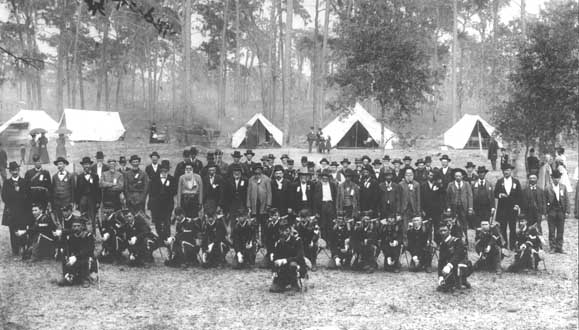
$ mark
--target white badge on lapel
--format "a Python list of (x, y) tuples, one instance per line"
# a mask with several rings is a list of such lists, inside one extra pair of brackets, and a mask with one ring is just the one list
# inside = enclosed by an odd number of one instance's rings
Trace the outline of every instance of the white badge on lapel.
[(165, 186), (168, 187), (170, 186), (170, 182), (167, 178), (165, 181)]
[(242, 179), (239, 184), (240, 186), (244, 186), (244, 182)]

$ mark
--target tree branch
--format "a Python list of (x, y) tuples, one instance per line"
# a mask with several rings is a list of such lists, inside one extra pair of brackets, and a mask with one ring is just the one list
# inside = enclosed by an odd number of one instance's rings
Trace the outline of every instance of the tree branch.
[(21, 62), (26, 65), (34, 68), (39, 71), (42, 68), (35, 63), (40, 63), (41, 65), (45, 61), (38, 59), (26, 57), (22, 57), (15, 54), (9, 50), (1, 46), (0, 47), (0, 52), (3, 53), (7, 54), (8, 56), (13, 58), (16, 62)]

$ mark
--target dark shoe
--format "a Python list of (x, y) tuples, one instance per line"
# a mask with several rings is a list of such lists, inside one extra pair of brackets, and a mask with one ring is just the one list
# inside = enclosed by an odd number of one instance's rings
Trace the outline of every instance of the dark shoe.
[(291, 285), (291, 291), (296, 292), (301, 292), (301, 288), (297, 282), (296, 282)]
[(471, 289), (471, 284), (465, 279), (463, 284), (461, 285), (466, 289)]
[(270, 292), (275, 293), (280, 293), (284, 291), (284, 288), (283, 288), (278, 284), (275, 282), (273, 282), (270, 287), (269, 290)]
[(427, 266), (426, 268), (425, 266), (425, 272), (427, 273), (431, 273), (432, 271), (431, 267)]

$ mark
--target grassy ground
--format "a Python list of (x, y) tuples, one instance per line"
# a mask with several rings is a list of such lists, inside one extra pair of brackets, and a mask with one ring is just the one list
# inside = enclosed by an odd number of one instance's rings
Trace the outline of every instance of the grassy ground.
[[(210, 329), (301, 329), (330, 326), (340, 329), (575, 329), (578, 325), (578, 220), (568, 219), (566, 225), (564, 254), (547, 254), (547, 271), (525, 274), (514, 274), (475, 273), (470, 278), (473, 288), (469, 291), (452, 294), (436, 293), (436, 274), (408, 273), (403, 257), (403, 272), (399, 274), (379, 272), (367, 274), (326, 270), (327, 257), (322, 253), (319, 262), (323, 267), (311, 275), (308, 292), (301, 294), (271, 294), (267, 291), (271, 277), (269, 272), (261, 269), (239, 271), (228, 268), (207, 270), (196, 269), (174, 269), (163, 266), (160, 252), (155, 253), (155, 264), (146, 269), (136, 269), (118, 265), (103, 265), (101, 288), (58, 288), (55, 283), (60, 274), (60, 265), (54, 262), (31, 263), (13, 259), (10, 253), (6, 227), (0, 228), (0, 322), (4, 329)], [(144, 157), (154, 148), (174, 163), (179, 159), (181, 148), (170, 146), (153, 147), (142, 144), (129, 145), (124, 143), (90, 144), (75, 144), (71, 159), (78, 161), (84, 155), (94, 155), (100, 148), (109, 156), (137, 153)], [(456, 167), (463, 166), (469, 159), (479, 165), (486, 161), (476, 151), (448, 151)], [(327, 156), (336, 161), (346, 156), (352, 159), (366, 153), (373, 158), (383, 155), (380, 151), (339, 150)], [(297, 149), (257, 150), (258, 156), (272, 152), (278, 156), (285, 152), (297, 160), (306, 151)], [(420, 150), (398, 150), (387, 153), (397, 157), (408, 154), (415, 158), (439, 152)], [(577, 153), (569, 156), (572, 171), (577, 165)], [(512, 261), (510, 257), (502, 261), (505, 268)], [(312, 154), (311, 158), (318, 161), (322, 156)], [(491, 180), (499, 176), (499, 172), (492, 172)]]

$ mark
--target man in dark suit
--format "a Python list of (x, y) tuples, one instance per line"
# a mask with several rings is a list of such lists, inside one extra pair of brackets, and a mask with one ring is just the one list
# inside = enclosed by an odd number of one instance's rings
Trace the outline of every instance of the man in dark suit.
[[(240, 210), (245, 211), (247, 202), (247, 190), (248, 184), (247, 179), (242, 176), (242, 166), (234, 163), (229, 166), (229, 171), (231, 172), (231, 176), (229, 176), (225, 179), (224, 184), (221, 205), (227, 215), (228, 225), (228, 231), (231, 232), (231, 228), (234, 224), (235, 217), (234, 213)], [(244, 212), (240, 212), (239, 214), (244, 214)]]
[(414, 174), (413, 169), (409, 168), (405, 170), (405, 179), (400, 183), (401, 191), (398, 210), (402, 216), (403, 224), (403, 233), (404, 243), (407, 244), (407, 232), (409, 223), (412, 218), (420, 216), (422, 212), (421, 207), (420, 184), (414, 180)]
[(530, 172), (527, 177), (528, 184), (522, 191), (522, 203), (521, 208), (526, 217), (529, 226), (536, 225), (538, 232), (542, 235), (542, 220), (546, 219), (546, 207), (545, 194), (544, 190), (538, 187), (537, 183), (538, 177), (536, 173)]
[(527, 169), (529, 173), (533, 173), (538, 175), (540, 167), (540, 163), (539, 159), (535, 154), (535, 150), (536, 149), (532, 148), (529, 150), (530, 154), (527, 158)]
[(206, 214), (212, 215), (221, 210), (220, 204), (222, 197), (223, 182), (223, 178), (217, 173), (217, 165), (213, 162), (207, 163), (207, 174), (203, 178), (203, 209)]
[(493, 133), (493, 137), (491, 137), (491, 140), (488, 147), (488, 153), (487, 157), (491, 162), (492, 167), (493, 171), (496, 170), (496, 163), (498, 156), (498, 149), (499, 147)]
[(290, 188), (291, 184), (290, 181), (284, 178), (284, 171), (282, 165), (275, 165), (273, 171), (273, 179), (271, 180), (272, 202), (271, 207), (277, 209), (282, 217), (291, 211), (291, 206), (289, 201), (290, 195)]
[(479, 166), (477, 169), (478, 179), (471, 184), (473, 191), (473, 207), (474, 215), (472, 218), (473, 222), (470, 226), (476, 229), (480, 227), (480, 222), (483, 220), (489, 220), (495, 210), (494, 199), (494, 186), (485, 178), (488, 171), (485, 166)]
[(2, 225), (9, 227), (10, 235), (10, 241), (13, 255), (18, 255), (26, 242), (26, 240), (23, 236), (29, 226), (33, 225), (33, 218), (31, 212), (31, 206), (28, 200), (26, 182), (23, 178), (19, 177), (20, 166), (15, 162), (10, 162), (8, 169), (10, 173), (10, 178), (6, 179), (3, 183), (1, 196), (4, 203), (4, 211), (2, 219)]
[(196, 147), (191, 147), (190, 150), (191, 163), (193, 164), (193, 172), (197, 174), (200, 174), (202, 169), (203, 169), (203, 164), (201, 160), (197, 159), (198, 153), (198, 151)]
[(452, 169), (449, 164), (450, 164), (451, 160), (448, 155), (443, 155), (440, 159), (441, 165), (440, 171), (442, 179), (443, 187), (446, 190), (447, 187), (450, 182), (454, 180), (453, 173)]
[(558, 171), (553, 171), (552, 177), (553, 184), (548, 187), (545, 193), (547, 205), (549, 233), (549, 244), (551, 252), (559, 253), (563, 253), (563, 239), (565, 219), (569, 216), (570, 211), (568, 191), (567, 187), (563, 184), (560, 183), (561, 173)]
[(33, 155), (34, 167), (26, 172), (24, 178), (26, 182), (28, 198), (30, 203), (38, 205), (45, 211), (49, 203), (51, 184), (51, 177), (49, 172), (42, 168), (41, 160), (39, 155)]
[(401, 169), (402, 162), (399, 158), (395, 158), (392, 162), (394, 175), (393, 180), (394, 182), (398, 184), (399, 183), (404, 179), (405, 175), (405, 171)]
[(415, 173), (415, 180), (419, 182), (421, 185), (427, 181), (428, 179), (428, 171), (425, 166), (425, 163), (423, 159), (418, 159), (415, 164), (416, 168)]
[(477, 174), (475, 171), (476, 166), (475, 165), (473, 162), (469, 161), (468, 161), (465, 167), (466, 171), (466, 175), (463, 177), (463, 181), (465, 181), (469, 183), (472, 187), (472, 185), (478, 178)]
[(378, 212), (379, 185), (379, 183), (371, 173), (372, 169), (371, 165), (364, 165), (362, 168), (360, 182), (359, 186), (360, 188), (360, 212), (371, 211), (375, 216)]
[(91, 171), (91, 166), (93, 163), (89, 157), (83, 157), (81, 164), (83, 168), (83, 173), (79, 175), (76, 181), (75, 196), (75, 202), (78, 206), (79, 211), (86, 215), (92, 226), (91, 230), (93, 235), (96, 235), (96, 212), (97, 206), (102, 198), (99, 183), (99, 176), (95, 173)]
[(399, 203), (398, 199), (400, 198), (400, 187), (397, 183), (393, 182), (394, 174), (393, 170), (389, 168), (382, 172), (384, 182), (379, 183), (378, 200), (378, 207), (379, 215), (381, 219), (393, 218), (401, 214), (398, 209)]
[(174, 177), (168, 173), (170, 168), (170, 162), (167, 160), (163, 160), (158, 168), (159, 174), (152, 177), (150, 183), (149, 202), (151, 213), (152, 222), (155, 224), (156, 231), (159, 238), (163, 241), (170, 236), (171, 213), (173, 212), (174, 202), (174, 197), (177, 191), (178, 184)]
[(444, 205), (444, 190), (442, 186), (442, 179), (440, 173), (437, 169), (429, 169), (428, 174), (427, 181), (422, 184), (420, 189), (421, 197), (421, 206), (424, 219), (430, 219), (431, 221), (426, 224), (429, 235), (433, 235), (434, 240), (436, 243), (440, 243), (439, 234), (437, 229), (441, 222)]
[(316, 185), (314, 191), (313, 201), (315, 213), (319, 215), (319, 223), (321, 230), (321, 237), (327, 241), (331, 235), (329, 233), (336, 215), (336, 207), (338, 184), (330, 180), (331, 172), (327, 169), (321, 173), (321, 179)]
[(182, 154), (183, 160), (177, 164), (175, 168), (174, 175), (173, 175), (176, 180), (179, 181), (179, 179), (185, 172), (185, 166), (189, 161), (190, 163), (190, 151), (187, 149), (185, 149)]
[[(242, 155), (240, 151), (236, 150), (231, 154), (233, 161), (234, 162), (230, 165), (236, 165), (235, 168), (241, 168), (242, 172), (242, 175), (247, 178), (252, 174), (250, 172), (244, 173), (243, 168), (243, 166), (241, 162)], [(229, 166), (228, 165), (226, 174), (224, 178), (227, 179), (231, 177), (232, 177), (233, 172), (231, 166)]]
[[(500, 178), (495, 185), (494, 196), (498, 201), (496, 220), (500, 223), (501, 231), (502, 236), (506, 239), (508, 237), (509, 247), (511, 250), (515, 250), (516, 232), (516, 219), (517, 215), (520, 211), (521, 199), (521, 186), (519, 181), (511, 176), (512, 172), (513, 166), (509, 164), (505, 164), (502, 168), (503, 174), (503, 178)], [(507, 226), (509, 229), (509, 237), (507, 234)]]
[(160, 157), (159, 154), (155, 151), (153, 151), (150, 155), (151, 163), (145, 167), (145, 171), (148, 176), (150, 182), (156, 177), (158, 177), (160, 172), (159, 165), (159, 161)]
[(299, 181), (293, 185), (290, 191), (291, 200), (292, 202), (291, 207), (295, 212), (299, 212), (303, 209), (313, 210), (313, 203), (314, 187), (310, 179), (311, 174), (306, 170), (302, 169), (301, 168), (298, 174), (299, 176)]
[(446, 191), (446, 202), (447, 212), (449, 212), (456, 217), (459, 224), (463, 231), (465, 242), (468, 246), (468, 230), (467, 216), (473, 215), (473, 202), (472, 189), (469, 183), (463, 180), (466, 173), (461, 169), (453, 169), (455, 180), (448, 185)]

